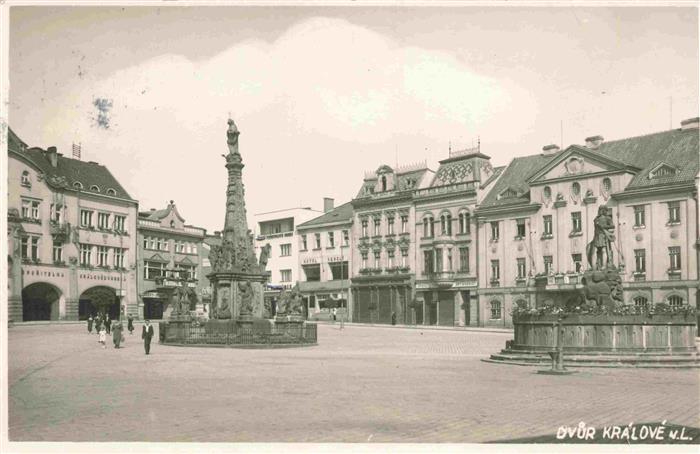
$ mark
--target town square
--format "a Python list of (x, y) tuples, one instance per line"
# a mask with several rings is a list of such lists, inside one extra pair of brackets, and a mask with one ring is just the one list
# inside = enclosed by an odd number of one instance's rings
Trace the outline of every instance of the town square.
[(541, 8), (527, 3), (502, 8), (474, 5), (252, 5), (236, 3), (176, 5), (13, 5), (0, 5), (10, 44), (2, 114), (8, 196), (5, 203), (7, 270), (2, 276), (6, 377), (3, 446), (11, 452), (59, 443), (140, 443), (136, 449), (167, 449), (167, 443), (225, 443), (231, 449), (285, 442), (291, 449), (372, 445), (380, 450), (456, 443), (486, 450), (494, 446), (661, 444), (684, 450), (700, 443), (700, 366), (697, 304), (700, 286), (700, 139), (697, 4), (678, 2), (655, 8), (580, 7)]

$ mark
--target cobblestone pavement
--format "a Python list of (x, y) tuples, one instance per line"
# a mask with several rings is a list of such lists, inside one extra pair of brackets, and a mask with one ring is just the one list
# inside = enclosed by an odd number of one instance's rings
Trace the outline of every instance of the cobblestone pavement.
[(479, 360), (502, 348), (511, 334), (349, 326), (319, 325), (319, 346), (296, 349), (254, 350), (162, 346), (154, 342), (150, 356), (145, 356), (140, 339), (140, 324), (132, 337), (126, 334), (125, 349), (100, 348), (95, 334), (88, 335), (84, 325), (55, 325), (51, 326), (17, 326), (9, 329), (9, 435), (11, 441), (111, 441), (314, 442), (482, 442), (556, 433), (559, 425), (575, 425), (581, 421), (596, 426), (662, 421), (698, 427), (700, 411), (700, 376), (698, 370), (618, 369), (583, 369), (571, 376), (537, 375), (536, 368), (485, 363)]

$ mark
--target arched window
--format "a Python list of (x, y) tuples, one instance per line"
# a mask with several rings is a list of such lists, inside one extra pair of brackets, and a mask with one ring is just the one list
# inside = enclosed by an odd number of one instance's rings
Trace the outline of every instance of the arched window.
[(107, 194), (112, 196), (116, 196), (116, 190), (112, 189), (114, 188), (108, 188), (106, 192)]
[(491, 319), (494, 320), (501, 319), (502, 317), (502, 313), (501, 302), (495, 300), (490, 302), (491, 310)]
[(451, 235), (452, 233), (452, 218), (451, 214), (447, 214), (446, 216), (447, 228), (447, 235)]
[(429, 231), (430, 237), (434, 237), (434, 218), (430, 217), (429, 220)]
[(78, 181), (77, 181), (73, 183), (73, 186), (77, 189), (83, 189), (83, 184)]
[(579, 183), (577, 182), (572, 183), (571, 192), (574, 197), (578, 197), (580, 195), (581, 191), (581, 187)]
[(447, 229), (446, 214), (445, 216), (444, 214), (440, 216), (441, 228), (441, 233), (442, 235), (446, 235), (447, 233)]
[(381, 179), (382, 187), (382, 191), (386, 191), (387, 189), (387, 185), (386, 176), (382, 176)]
[(648, 305), (648, 300), (646, 297), (642, 296), (638, 296), (633, 299), (634, 305), (635, 307), (646, 308)]
[(91, 191), (100, 192), (100, 190), (98, 186), (96, 185), (92, 185), (90, 188)]
[(608, 177), (604, 178), (602, 183), (603, 187), (603, 189), (606, 193), (609, 192), (610, 192), (612, 184), (610, 178), (606, 178)]
[(21, 177), (21, 185), (24, 186), (30, 186), (31, 184), (30, 179), (29, 172), (25, 170), (25, 171), (22, 172)]
[(424, 228), (423, 236), (424, 238), (428, 238), (429, 236), (429, 220), (427, 217), (423, 219), (423, 230)]
[(679, 306), (683, 305), (683, 299), (681, 296), (677, 295), (672, 295), (667, 298), (668, 305), (671, 306)]

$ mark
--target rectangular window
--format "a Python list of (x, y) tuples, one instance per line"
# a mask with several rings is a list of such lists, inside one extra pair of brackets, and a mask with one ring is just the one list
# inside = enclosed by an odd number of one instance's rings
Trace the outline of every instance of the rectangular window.
[(31, 238), (31, 256), (32, 260), (36, 260), (35, 261), (39, 259), (38, 246), (39, 241), (39, 237), (33, 236)]
[(491, 281), (498, 281), (500, 278), (500, 265), (499, 260), (491, 260)]
[(292, 277), (291, 276), (291, 269), (286, 269), (284, 270), (280, 270), (280, 282), (291, 282)]
[(393, 250), (388, 250), (387, 253), (387, 266), (388, 268), (392, 268), (394, 267), (394, 263), (395, 251)]
[(79, 248), (80, 250), (80, 264), (84, 266), (88, 266), (92, 264), (91, 255), (92, 250), (92, 246), (88, 244), (80, 244)]
[(547, 274), (552, 274), (553, 270), (553, 257), (551, 256), (543, 256), (544, 268), (544, 272)]
[(30, 216), (31, 218), (36, 220), (40, 219), (40, 215), (39, 211), (40, 203), (39, 201), (32, 201), (31, 204), (31, 211)]
[(677, 271), (681, 269), (681, 262), (680, 247), (669, 247), (670, 267), (671, 270)]
[(98, 228), (101, 229), (106, 230), (104, 229), (109, 229), (109, 220), (110, 216), (109, 213), (105, 213), (99, 212), (97, 216)]
[(367, 237), (368, 235), (368, 221), (365, 219), (364, 221), (363, 219), (361, 223), (362, 227), (362, 237)]
[(460, 272), (467, 273), (469, 273), (469, 248), (467, 247), (460, 247), (459, 250), (460, 263), (459, 268)]
[(434, 252), (432, 251), (424, 251), (424, 273), (425, 275), (429, 275), (433, 273), (434, 269), (433, 268), (433, 256)]
[(525, 279), (526, 275), (526, 263), (525, 258), (517, 258), (517, 278), (520, 279)]
[(363, 251), (361, 252), (362, 268), (366, 270), (368, 263), (367, 264), (368, 255), (367, 251)]
[(107, 259), (108, 255), (108, 248), (104, 246), (98, 246), (97, 249), (97, 265), (101, 267), (107, 267), (108, 265)]
[(491, 304), (491, 319), (497, 320), (502, 318), (501, 302), (497, 301), (493, 301), (489, 304)]
[(671, 202), (668, 204), (669, 214), (669, 223), (679, 223), (681, 222), (680, 213), (680, 202)]
[(328, 248), (334, 248), (335, 246), (334, 236), (334, 232), (328, 232)]
[(500, 236), (499, 226), (499, 222), (495, 221), (497, 222), (492, 222), (490, 223), (491, 229), (491, 240), (494, 241), (498, 241)]
[(31, 205), (31, 201), (27, 200), (22, 200), (22, 204), (21, 213), (22, 218), (30, 218)]
[(441, 248), (436, 248), (435, 251), (435, 272), (439, 272), (438, 273), (443, 271), (443, 253)]
[(321, 237), (320, 233), (316, 233), (315, 236), (315, 249), (321, 249)]
[(644, 205), (640, 205), (638, 206), (634, 206), (634, 226), (637, 227), (644, 227), (645, 225), (645, 207)]
[(374, 236), (380, 236), (380, 220), (377, 218), (375, 218), (373, 222), (374, 228)]
[(335, 280), (348, 279), (348, 261), (342, 262), (334, 262), (329, 264), (330, 269), (332, 274), (332, 279)]
[(544, 235), (547, 236), (552, 236), (553, 232), (552, 215), (544, 215), (543, 218)]
[(378, 251), (374, 251), (374, 259), (373, 268), (377, 269), (381, 268), (381, 252), (377, 250)]
[(394, 218), (392, 217), (387, 219), (387, 234), (389, 235), (393, 235), (394, 233)]
[(286, 243), (288, 244), (281, 244), (280, 247), (280, 256), (284, 256), (283, 257), (287, 256), (291, 256), (291, 243)]
[(572, 254), (572, 259), (574, 266), (574, 268), (575, 272), (580, 273), (582, 270), (582, 254)]
[[(160, 243), (159, 250), (166, 251), (170, 250), (169, 249), (169, 243), (168, 239), (164, 238), (161, 238), (159, 239)], [(184, 252), (184, 247), (182, 249)]]
[(408, 255), (408, 249), (402, 249), (401, 252), (401, 267), (406, 268), (408, 267), (408, 261), (407, 263)]
[(115, 268), (124, 268), (125, 249), (121, 248), (115, 248), (113, 249), (114, 253), (113, 260), (113, 264)]
[(304, 233), (302, 236), (301, 234), (301, 249), (302, 251), (306, 251), (307, 249), (307, 237)]
[(120, 232), (125, 232), (126, 218), (126, 216), (120, 215), (115, 215), (114, 218), (114, 230)]
[(63, 262), (62, 249), (63, 246), (61, 242), (58, 242), (54, 241), (53, 244), (53, 262), (56, 263)]
[(21, 242), (21, 254), (22, 258), (30, 258), (29, 252), (30, 254), (29, 248), (30, 238), (28, 237), (22, 237)]
[(407, 233), (408, 225), (408, 216), (406, 215), (402, 215), (401, 218), (401, 233)]
[(582, 229), (581, 212), (572, 212), (571, 214), (572, 226), (572, 233), (577, 233), (582, 231)]
[(453, 269), (453, 250), (452, 248), (448, 248), (447, 251), (447, 271), (452, 271)]
[(311, 282), (316, 282), (320, 281), (320, 267), (319, 263), (314, 265), (304, 265), (302, 267), (306, 277), (306, 281)]
[(349, 245), (349, 230), (343, 230), (343, 246), (346, 247)]
[(516, 222), (516, 237), (519, 238), (524, 238), (526, 233), (526, 230), (525, 219), (517, 219)]
[(165, 276), (165, 271), (166, 265), (165, 263), (149, 261), (144, 261), (144, 279), (147, 279), (151, 280)]
[(634, 249), (635, 259), (635, 272), (640, 273), (646, 273), (646, 249)]
[(81, 209), (80, 214), (80, 225), (83, 227), (92, 227), (92, 219), (93, 211)]
[(193, 280), (197, 279), (196, 269), (196, 265), (190, 265), (178, 264), (175, 268), (177, 275), (182, 279)]
[(50, 207), (50, 220), (56, 223), (60, 224), (62, 221), (63, 215), (63, 211), (64, 207), (62, 205), (58, 204), (51, 204)]

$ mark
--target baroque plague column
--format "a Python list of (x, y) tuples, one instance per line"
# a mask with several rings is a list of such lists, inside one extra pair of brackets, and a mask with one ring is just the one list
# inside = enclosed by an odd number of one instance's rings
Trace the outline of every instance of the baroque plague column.
[(243, 162), (238, 149), (238, 138), (240, 134), (233, 120), (228, 119), (227, 140), (229, 153), (225, 155), (228, 180), (225, 221), (222, 245), (213, 246), (209, 255), (213, 272), (207, 276), (213, 286), (213, 317), (220, 320), (233, 319), (244, 323), (251, 322), (255, 318), (263, 318), (263, 285), (267, 277), (257, 262), (254, 250), (252, 234), (248, 231), (242, 177)]

